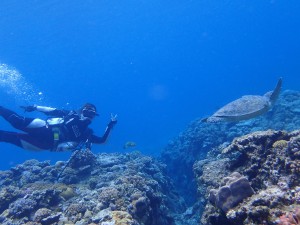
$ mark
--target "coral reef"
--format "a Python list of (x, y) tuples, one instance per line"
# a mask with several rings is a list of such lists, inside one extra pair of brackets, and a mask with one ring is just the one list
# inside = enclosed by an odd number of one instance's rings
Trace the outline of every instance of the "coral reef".
[[(193, 121), (188, 125), (186, 129), (170, 142), (163, 150), (161, 157), (163, 161), (167, 166), (168, 173), (172, 179), (179, 193), (187, 202), (191, 206), (196, 203), (196, 207), (200, 207), (199, 211), (202, 211), (205, 206), (198, 197), (197, 191), (197, 186), (194, 177), (193, 166), (196, 161), (206, 159), (207, 155), (213, 158), (217, 158), (221, 150), (236, 138), (244, 135), (258, 131), (264, 131), (269, 129), (278, 130), (284, 130), (289, 132), (300, 128), (300, 92), (297, 91), (285, 90), (280, 95), (278, 100), (272, 109), (262, 116), (250, 120), (242, 121), (238, 123), (203, 123), (200, 118)], [(294, 161), (289, 168), (294, 171), (300, 171), (300, 162)], [(299, 151), (294, 147), (294, 156), (297, 157)], [(279, 142), (274, 145), (284, 145), (284, 139)], [(236, 152), (235, 151), (235, 158), (242, 153)], [(299, 145), (295, 139), (294, 146)], [(230, 174), (224, 174), (225, 177)]]
[[(262, 224), (273, 225), (277, 224), (280, 216), (281, 224), (285, 224), (283, 215), (287, 212), (287, 207), (294, 207), (300, 203), (300, 173), (296, 170), (291, 169), (291, 165), (294, 165), (298, 159), (295, 156), (296, 148), (300, 135), (300, 130), (288, 133), (289, 132), (268, 130), (268, 131), (255, 132), (235, 139), (229, 146), (223, 148), (217, 159), (215, 158), (197, 161), (194, 166), (195, 175), (197, 176), (198, 189), (203, 195), (206, 202), (201, 221), (203, 225), (216, 225), (221, 223), (225, 225), (244, 224)], [(208, 201), (210, 192), (216, 193), (214, 189), (224, 186), (222, 177), (236, 172), (240, 173), (248, 179), (255, 192), (250, 195), (242, 201), (225, 209), (215, 204), (218, 208), (213, 205)], [(289, 216), (285, 221), (290, 221), (293, 217)], [(245, 191), (241, 189), (235, 191), (242, 193)], [(216, 164), (220, 167), (215, 169)]]
[(300, 186), (300, 102), (300, 92), (284, 91), (271, 111), (257, 118), (236, 123), (207, 124), (198, 119), (192, 122), (185, 131), (167, 145), (158, 159), (135, 152), (124, 154), (101, 154), (95, 155), (89, 150), (74, 152), (69, 162), (60, 161), (52, 165), (47, 161), (29, 160), (6, 171), (0, 171), (0, 223), (6, 225), (74, 224), (131, 225), (221, 225), (290, 225), (299, 224)]
[[(165, 166), (153, 158), (136, 153), (124, 154), (103, 154), (95, 155), (89, 151), (82, 150), (68, 164), (67, 168), (63, 171), (66, 162), (57, 162), (54, 166), (47, 162), (40, 162), (36, 160), (31, 160), (17, 166), (8, 171), (1, 171), (0, 200), (0, 223), (4, 225), (35, 224), (83, 224), (148, 225), (175, 224), (172, 214), (184, 208), (183, 203), (174, 191), (169, 179), (165, 174)], [(58, 175), (63, 172), (57, 182)], [(173, 199), (167, 196), (171, 195)]]

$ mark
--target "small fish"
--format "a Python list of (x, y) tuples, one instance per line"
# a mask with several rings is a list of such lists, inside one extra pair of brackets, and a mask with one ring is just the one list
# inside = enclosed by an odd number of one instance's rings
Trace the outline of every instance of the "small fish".
[(132, 148), (130, 147), (135, 147), (136, 145), (136, 143), (131, 141), (129, 141), (125, 143), (123, 147), (123, 149)]

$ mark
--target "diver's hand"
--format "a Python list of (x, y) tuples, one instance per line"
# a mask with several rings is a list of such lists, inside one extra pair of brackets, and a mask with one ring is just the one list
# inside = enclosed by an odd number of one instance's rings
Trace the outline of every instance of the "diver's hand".
[(113, 115), (112, 113), (111, 115), (111, 120), (108, 125), (109, 128), (112, 128), (116, 125), (117, 121), (117, 114)]
[(111, 113), (111, 121), (117, 121), (117, 114), (115, 114), (115, 115)]
[(37, 108), (37, 106), (35, 105), (31, 105), (33, 106), (19, 106), (24, 109), (25, 112), (32, 112), (36, 110)]

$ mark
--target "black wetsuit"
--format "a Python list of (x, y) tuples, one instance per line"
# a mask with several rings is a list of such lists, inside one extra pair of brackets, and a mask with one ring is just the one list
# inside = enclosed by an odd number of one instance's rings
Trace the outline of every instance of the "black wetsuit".
[(24, 132), (25, 133), (12, 132), (0, 130), (0, 142), (7, 142), (29, 150), (44, 150), (59, 151), (72, 150), (81, 143), (86, 142), (100, 144), (106, 141), (112, 128), (116, 121), (110, 121), (102, 137), (99, 137), (93, 134), (93, 130), (88, 127), (91, 123), (90, 119), (79, 114), (76, 111), (60, 110), (54, 108), (44, 107), (40, 107), (42, 110), (36, 110), (42, 112), (51, 117), (53, 117), (47, 120), (35, 118), (29, 118), (21, 116), (10, 110), (0, 106), (0, 115), (6, 120), (15, 128)]

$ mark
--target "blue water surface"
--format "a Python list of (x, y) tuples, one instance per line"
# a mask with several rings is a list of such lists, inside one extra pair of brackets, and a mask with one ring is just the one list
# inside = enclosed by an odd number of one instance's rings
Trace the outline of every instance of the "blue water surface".
[[(100, 115), (91, 126), (101, 136), (112, 113), (118, 113), (118, 123), (106, 145), (93, 145), (93, 152), (125, 152), (137, 150), (150, 155), (158, 155), (167, 143), (185, 129), (189, 122), (195, 119), (207, 116), (224, 104), (244, 94), (262, 94), (274, 88), (279, 77), (283, 77), (284, 89), (300, 90), (300, 75), (300, 0), (283, 1), (279, 0), (222, 0), (150, 0), (88, 0), (84, 1), (32, 0), (1, 0), (0, 5), (0, 104), (26, 116), (44, 116), (36, 113), (24, 113), (18, 106), (36, 104), (71, 109), (76, 109), (86, 102), (93, 102), (98, 108)], [(29, 152), (8, 144), (0, 143), (0, 169), (7, 169), (28, 159), (51, 160), (51, 162), (68, 159), (71, 153)], [(0, 130), (14, 130), (7, 122), (0, 118)], [(128, 141), (137, 142), (136, 148), (123, 149), (123, 145)]]

